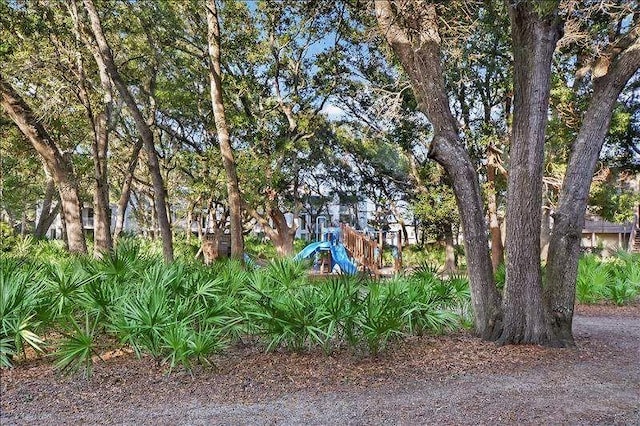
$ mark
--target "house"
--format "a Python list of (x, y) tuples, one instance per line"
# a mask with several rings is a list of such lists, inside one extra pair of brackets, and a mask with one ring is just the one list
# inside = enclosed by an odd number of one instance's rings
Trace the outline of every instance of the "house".
[[(85, 235), (92, 236), (95, 228), (94, 217), (94, 209), (91, 207), (83, 207), (81, 214)], [(51, 239), (61, 239), (63, 234), (63, 228), (60, 214), (58, 214), (52, 223), (45, 236)], [(132, 213), (132, 209), (130, 207), (125, 214), (123, 230), (126, 233), (138, 233), (140, 230), (135, 218)], [(111, 211), (111, 229), (113, 230), (115, 226), (117, 211), (117, 205), (111, 203), (110, 207)], [(36, 222), (37, 222), (41, 213), (41, 206), (36, 211)]]
[(588, 251), (598, 250), (602, 249), (602, 254), (606, 256), (613, 254), (616, 250), (621, 249), (631, 251), (640, 250), (640, 241), (637, 241), (640, 236), (638, 233), (638, 220), (639, 212), (636, 212), (634, 220), (630, 222), (619, 224), (609, 222), (593, 216), (586, 219), (582, 231), (581, 242), (581, 246)]

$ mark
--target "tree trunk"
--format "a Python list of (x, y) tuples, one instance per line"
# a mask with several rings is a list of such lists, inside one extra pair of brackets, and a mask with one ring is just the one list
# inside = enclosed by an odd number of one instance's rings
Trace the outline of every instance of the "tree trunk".
[(76, 180), (72, 165), (68, 158), (63, 155), (44, 127), (37, 119), (28, 105), (8, 83), (0, 76), (0, 90), (2, 107), (16, 124), (27, 138), (44, 161), (52, 176), (59, 191), (62, 209), (65, 220), (68, 239), (69, 252), (87, 254), (87, 248), (84, 236), (81, 214), (81, 205), (76, 184)]
[(277, 253), (281, 256), (292, 256), (294, 253), (293, 246), (296, 230), (295, 223), (290, 227), (287, 223), (285, 215), (278, 209), (271, 209), (270, 216), (274, 225), (273, 230), (276, 231), (269, 234), (276, 247)]
[(94, 205), (94, 256), (100, 258), (104, 252), (110, 251), (113, 247), (113, 243), (110, 229), (111, 221), (111, 212), (109, 202), (109, 190), (107, 174), (107, 132), (106, 128), (107, 124), (106, 115), (102, 112), (97, 119), (98, 131), (93, 145), (95, 184), (93, 197)]
[[(485, 339), (494, 339), (500, 334), (501, 326), (500, 297), (494, 284), (488, 245), (488, 237), (485, 223), (483, 202), (480, 190), (479, 182), (475, 167), (458, 136), (457, 122), (451, 113), (440, 60), (440, 37), (438, 31), (438, 20), (435, 5), (431, 4), (426, 5), (418, 4), (413, 6), (421, 9), (421, 16), (404, 21), (412, 28), (403, 28), (398, 23), (397, 16), (389, 0), (377, 0), (375, 4), (376, 14), (380, 29), (400, 61), (409, 77), (421, 111), (425, 114), (433, 126), (434, 135), (428, 155), (442, 165), (451, 180), (462, 223), (470, 282), (476, 333)], [(402, 13), (401, 6), (397, 12)]]
[(206, 0), (207, 11), (209, 67), (210, 86), (215, 125), (223, 163), (227, 179), (227, 188), (230, 213), (231, 257), (242, 261), (244, 257), (244, 246), (242, 216), (242, 201), (239, 186), (233, 150), (231, 144), (223, 100), (221, 78), (220, 51), (220, 31), (216, 4), (216, 0)]
[[(112, 94), (111, 83), (104, 67), (99, 67), (99, 74), (102, 92), (102, 102), (95, 113), (90, 99), (89, 90), (86, 83), (86, 76), (81, 52), (77, 49), (76, 54), (78, 85), (78, 95), (85, 109), (87, 118), (93, 132), (92, 152), (94, 167), (94, 187), (93, 196), (94, 218), (94, 256), (99, 259), (104, 252), (111, 250), (113, 246), (110, 229), (111, 221), (111, 213), (109, 203), (109, 186), (107, 172), (107, 159), (109, 128), (109, 122), (111, 118), (112, 104)], [(77, 41), (81, 40), (80, 22), (78, 18), (76, 4), (74, 0), (70, 5), (74, 22), (74, 30)], [(98, 53), (88, 41), (86, 45), (94, 52), (94, 56), (98, 57)]]
[(453, 236), (452, 226), (449, 224), (445, 226), (445, 230), (444, 234), (445, 238), (445, 272), (449, 274), (454, 273), (456, 269), (456, 265), (455, 250)]
[(124, 230), (124, 222), (126, 217), (126, 213), (130, 199), (132, 190), (132, 183), (134, 175), (138, 162), (140, 152), (143, 146), (142, 139), (139, 139), (134, 146), (133, 150), (121, 189), (121, 194), (117, 203), (118, 207), (113, 238), (115, 244)]
[(41, 216), (35, 231), (35, 236), (38, 238), (44, 238), (54, 221), (56, 217), (60, 212), (60, 203), (57, 203), (50, 211), (43, 220), (43, 216)]
[(38, 221), (35, 228), (34, 235), (35, 238), (43, 238), (45, 235), (58, 212), (59, 208), (58, 206), (52, 209), (52, 203), (54, 195), (56, 191), (54, 179), (52, 178), (45, 165), (45, 171), (47, 183), (43, 203)]
[(504, 248), (502, 242), (501, 230), (497, 210), (497, 192), (495, 183), (496, 177), (496, 170), (495, 166), (489, 163), (487, 166), (487, 175), (488, 191), (487, 189), (488, 206), (489, 226), (491, 238), (491, 257), (493, 272), (495, 273), (498, 267), (504, 260)]
[(540, 16), (535, 4), (524, 2), (508, 6), (512, 30), (514, 65), (514, 100), (513, 123), (508, 182), (506, 223), (507, 275), (503, 301), (504, 329), (499, 341), (505, 344), (517, 343), (554, 344), (554, 337), (547, 325), (542, 298), (542, 285), (540, 261), (540, 234), (545, 132), (550, 91), (551, 61), (560, 32), (560, 27), (556, 9), (548, 12), (546, 16)]
[(168, 218), (166, 204), (166, 194), (154, 142), (153, 132), (143, 116), (134, 98), (122, 78), (115, 64), (111, 50), (104, 35), (99, 16), (92, 0), (83, 0), (85, 8), (91, 23), (92, 32), (99, 50), (101, 61), (97, 61), (99, 68), (104, 68), (104, 72), (110, 77), (124, 101), (132, 116), (137, 129), (143, 142), (148, 161), (148, 168), (152, 178), (155, 208), (162, 239), (164, 259), (167, 263), (174, 260), (173, 251), (172, 234)]
[(109, 203), (109, 188), (107, 168), (107, 160), (109, 129), (109, 120), (111, 119), (112, 103), (111, 83), (105, 69), (101, 67), (100, 72), (100, 79), (103, 92), (103, 101), (99, 112), (94, 122), (94, 141), (92, 147), (93, 151), (95, 180), (94, 197), (94, 243), (95, 241), (94, 254), (95, 257), (101, 257), (103, 252), (109, 252), (113, 247), (113, 242), (111, 234), (111, 211)]
[(552, 329), (562, 345), (573, 346), (572, 325), (578, 262), (580, 250), (580, 241), (589, 190), (595, 168), (610, 122), (613, 110), (618, 97), (628, 81), (640, 67), (640, 40), (636, 32), (635, 39), (614, 58), (604, 58), (612, 61), (606, 74), (595, 79), (593, 94), (574, 145), (559, 198), (558, 206), (554, 214), (554, 224), (550, 239), (544, 294), (544, 299)]
[(69, 250), (69, 240), (67, 230), (66, 222), (64, 214), (60, 216), (61, 222), (61, 231), (62, 233), (61, 238), (64, 244), (66, 249)]
[(297, 227), (293, 223), (291, 227), (287, 224), (286, 218), (283, 212), (277, 208), (271, 207), (267, 207), (268, 215), (272, 223), (269, 223), (269, 220), (252, 208), (247, 206), (247, 211), (260, 225), (269, 239), (271, 240), (275, 247), (279, 256), (289, 256), (293, 255), (293, 244)]

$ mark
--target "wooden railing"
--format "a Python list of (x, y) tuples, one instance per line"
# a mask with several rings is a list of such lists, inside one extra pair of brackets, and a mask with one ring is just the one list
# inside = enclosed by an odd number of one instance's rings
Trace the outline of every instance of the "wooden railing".
[(636, 241), (637, 232), (640, 227), (640, 205), (637, 212), (634, 214), (634, 219), (632, 224), (631, 231), (628, 243), (628, 251), (632, 252), (636, 250), (640, 251), (640, 247), (635, 247)]
[(377, 242), (366, 235), (345, 224), (341, 224), (341, 229), (343, 244), (355, 260), (366, 269), (367, 269), (377, 277), (380, 273), (380, 269), (382, 265), (382, 260), (381, 251), (378, 246)]

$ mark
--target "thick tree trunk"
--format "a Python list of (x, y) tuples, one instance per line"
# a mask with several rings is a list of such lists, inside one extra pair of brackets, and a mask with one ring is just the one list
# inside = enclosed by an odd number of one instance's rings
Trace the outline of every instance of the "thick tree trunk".
[(640, 40), (636, 29), (634, 40), (614, 58), (603, 58), (611, 61), (607, 74), (595, 79), (593, 94), (574, 145), (559, 198), (558, 206), (554, 214), (554, 224), (550, 239), (544, 294), (544, 301), (550, 316), (549, 320), (552, 328), (561, 343), (568, 346), (573, 345), (572, 324), (578, 263), (580, 251), (580, 241), (589, 190), (595, 168), (610, 122), (613, 110), (618, 97), (628, 81), (640, 67)]
[(295, 223), (290, 226), (288, 225), (284, 214), (278, 209), (271, 209), (270, 216), (273, 222), (273, 232), (269, 233), (269, 236), (275, 244), (277, 253), (281, 256), (292, 256), (294, 253), (293, 246), (296, 230)]
[[(275, 247), (279, 256), (289, 256), (293, 255), (293, 244), (297, 227), (293, 223), (291, 227), (287, 223), (286, 218), (283, 212), (277, 208), (271, 207), (267, 207), (268, 217), (260, 214), (254, 209), (247, 206), (247, 211), (260, 225), (269, 239), (271, 240)], [(268, 218), (272, 220), (270, 224)]]
[(451, 112), (445, 87), (440, 57), (440, 37), (438, 31), (438, 20), (435, 5), (411, 4), (420, 10), (420, 15), (405, 22), (412, 28), (403, 28), (398, 23), (396, 12), (389, 0), (376, 0), (375, 7), (379, 27), (409, 76), (415, 94), (419, 101), (419, 107), (425, 114), (433, 126), (434, 135), (429, 155), (444, 167), (451, 181), (459, 210), (463, 229), (465, 250), (467, 259), (476, 332), (485, 339), (495, 339), (499, 334), (502, 326), (501, 320), (500, 297), (494, 284), (488, 244), (488, 237), (485, 223), (484, 210), (478, 178), (474, 165), (458, 136), (457, 123)]
[(549, 11), (546, 16), (540, 16), (534, 4), (525, 2), (509, 6), (512, 31), (514, 58), (514, 106), (508, 182), (506, 223), (507, 277), (504, 292), (504, 327), (500, 343), (527, 343), (554, 344), (554, 336), (547, 324), (542, 297), (542, 285), (540, 261), (540, 236), (544, 143), (550, 90), (551, 60), (561, 30), (556, 11)]
[(220, 31), (216, 4), (216, 0), (207, 0), (206, 4), (207, 12), (208, 35), (209, 71), (212, 105), (218, 140), (227, 180), (227, 188), (230, 213), (231, 257), (242, 261), (244, 257), (244, 246), (242, 216), (242, 201), (239, 187), (235, 161), (228, 128), (222, 94), (220, 55)]
[(153, 132), (143, 116), (134, 98), (122, 78), (115, 64), (111, 50), (104, 35), (99, 16), (92, 0), (83, 0), (85, 8), (91, 23), (92, 32), (99, 50), (101, 61), (97, 61), (99, 68), (103, 68), (115, 85), (120, 95), (123, 99), (133, 118), (137, 129), (143, 142), (148, 161), (148, 168), (152, 178), (155, 208), (161, 234), (165, 261), (170, 262), (174, 260), (173, 251), (172, 234), (167, 214), (166, 199), (166, 194), (154, 142)]
[(16, 124), (31, 143), (45, 163), (54, 180), (59, 191), (63, 215), (65, 219), (69, 250), (70, 252), (86, 254), (87, 248), (84, 236), (81, 215), (81, 206), (76, 181), (71, 162), (63, 155), (46, 130), (36, 118), (31, 109), (12, 87), (0, 76), (0, 90), (2, 107)]

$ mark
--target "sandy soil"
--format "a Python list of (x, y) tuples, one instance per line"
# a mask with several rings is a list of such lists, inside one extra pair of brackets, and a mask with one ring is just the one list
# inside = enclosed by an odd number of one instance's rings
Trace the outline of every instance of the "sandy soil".
[(150, 359), (137, 360), (129, 353), (116, 353), (104, 362), (96, 363), (92, 379), (56, 376), (48, 360), (33, 360), (1, 373), (0, 423), (4, 425), (21, 424), (408, 424), (640, 424), (640, 304), (629, 307), (580, 307), (573, 323), (578, 349), (562, 350), (528, 346), (497, 347), (464, 334), (442, 337), (415, 337), (395, 345), (379, 358), (357, 357), (347, 353), (338, 353), (328, 356), (318, 353), (262, 353), (254, 346), (236, 348), (215, 359), (218, 370), (175, 371), (170, 375)]

